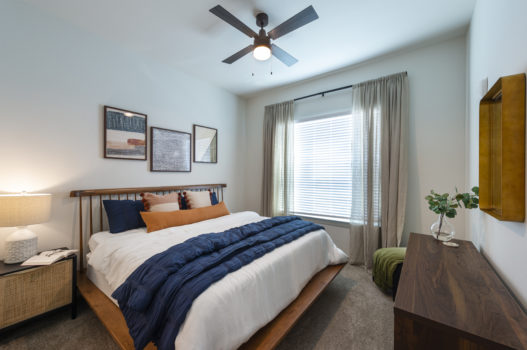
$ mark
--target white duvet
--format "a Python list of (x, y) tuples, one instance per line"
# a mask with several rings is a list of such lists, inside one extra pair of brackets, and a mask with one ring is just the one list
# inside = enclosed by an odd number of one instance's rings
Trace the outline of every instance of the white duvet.
[[(245, 342), (259, 329), (276, 317), (278, 313), (294, 300), (313, 275), (328, 265), (337, 264), (347, 261), (347, 256), (335, 245), (326, 231), (318, 230), (309, 233), (304, 236), (269, 253), (238, 270), (229, 274), (212, 285), (195, 300), (180, 330), (175, 342), (176, 349), (235, 349)], [(104, 276), (112, 292), (140, 265), (150, 257), (201, 233), (222, 232), (227, 229), (266, 219), (253, 212), (241, 212), (194, 224), (165, 229), (147, 234), (144, 229), (133, 230), (117, 234), (102, 232), (93, 235), (89, 242), (91, 252), (88, 259), (89, 265)]]

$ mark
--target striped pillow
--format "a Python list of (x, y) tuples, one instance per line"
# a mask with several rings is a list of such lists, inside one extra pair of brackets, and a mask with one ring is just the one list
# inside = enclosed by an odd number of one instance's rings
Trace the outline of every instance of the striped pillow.
[(160, 212), (175, 211), (180, 209), (179, 200), (179, 193), (173, 192), (166, 195), (159, 195), (152, 193), (141, 193), (142, 200), (146, 211), (155, 212)]
[(210, 191), (184, 191), (184, 195), (188, 209), (193, 209), (211, 206), (212, 202), (211, 197), (212, 195)]

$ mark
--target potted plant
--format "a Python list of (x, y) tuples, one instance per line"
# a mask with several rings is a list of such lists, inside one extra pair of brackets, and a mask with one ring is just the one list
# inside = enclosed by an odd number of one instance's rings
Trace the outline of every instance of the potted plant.
[(454, 218), (457, 214), (457, 208), (464, 208), (469, 209), (478, 208), (479, 200), (479, 187), (472, 187), (472, 193), (458, 193), (457, 188), (454, 196), (447, 193), (443, 194), (439, 194), (432, 190), (430, 195), (426, 196), (425, 198), (428, 202), (430, 210), (439, 215), (438, 220), (432, 224), (431, 231), (434, 238), (441, 241), (450, 241), (453, 237), (455, 233), (453, 226), (449, 223), (445, 217), (450, 218)]

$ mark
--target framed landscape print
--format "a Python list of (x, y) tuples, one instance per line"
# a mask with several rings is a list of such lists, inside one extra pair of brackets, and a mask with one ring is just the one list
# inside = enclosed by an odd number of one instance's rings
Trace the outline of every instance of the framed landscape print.
[(146, 143), (147, 115), (139, 113), (107, 106), (104, 106), (104, 158), (146, 160), (147, 156)]
[(194, 143), (194, 162), (199, 163), (217, 163), (217, 140), (218, 134), (217, 129), (202, 126), (198, 125), (193, 125)]
[(151, 171), (162, 172), (191, 172), (191, 134), (189, 133), (155, 127), (151, 127)]

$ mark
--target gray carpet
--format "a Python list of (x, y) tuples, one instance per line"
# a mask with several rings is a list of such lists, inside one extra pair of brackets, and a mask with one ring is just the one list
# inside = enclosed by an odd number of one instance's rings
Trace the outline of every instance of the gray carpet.
[[(363, 268), (347, 265), (301, 319), (279, 346), (278, 350), (295, 349), (308, 350), (313, 349), (349, 349), (374, 350), (393, 349), (393, 303), (391, 297), (384, 294), (374, 285), (369, 274)], [(84, 301), (79, 302), (79, 315), (74, 321), (69, 318), (69, 310), (62, 310), (14, 329), (6, 333), (0, 333), (0, 350), (57, 349), (119, 349), (110, 336)]]

